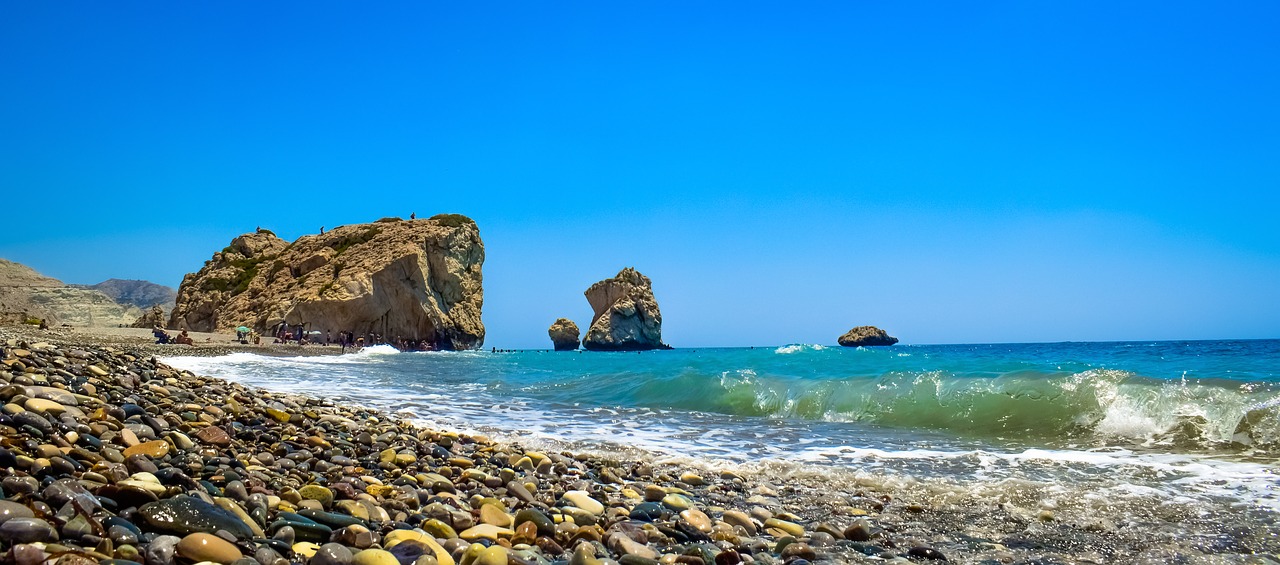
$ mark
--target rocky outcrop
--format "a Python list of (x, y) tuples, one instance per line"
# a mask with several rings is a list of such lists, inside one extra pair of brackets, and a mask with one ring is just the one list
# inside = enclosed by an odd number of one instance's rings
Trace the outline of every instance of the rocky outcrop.
[(475, 222), (463, 216), (450, 214), (408, 221), (390, 218), (370, 224), (341, 226), (321, 234), (304, 236), (289, 244), (265, 229), (239, 236), (226, 248), (214, 254), (199, 272), (187, 275), (179, 289), (177, 302), (168, 327), (196, 331), (230, 331), (243, 324), (268, 336), (278, 324), (304, 325), (308, 331), (349, 332), (359, 335), (376, 334), (388, 340), (416, 340), (439, 349), (477, 349), (483, 342), (481, 269), (485, 252)]
[(874, 346), (890, 346), (896, 344), (899, 340), (895, 337), (889, 336), (885, 331), (873, 326), (860, 326), (851, 329), (846, 333), (838, 338), (839, 345), (847, 347)]
[(572, 321), (565, 318), (558, 318), (549, 328), (548, 333), (551, 340), (556, 351), (569, 351), (578, 349), (580, 334), (580, 328)]
[(163, 308), (158, 305), (154, 305), (151, 309), (136, 320), (131, 326), (134, 328), (143, 328), (164, 327), (167, 323), (168, 316)]
[(114, 327), (131, 324), (143, 311), (134, 307), (122, 306), (103, 293), (92, 289), (65, 284), (59, 280), (41, 275), (25, 265), (0, 259), (0, 324), (26, 323), (43, 319), (51, 326), (66, 324), (83, 327)]
[(594, 312), (592, 322), (582, 342), (584, 349), (602, 351), (632, 351), (670, 348), (661, 341), (661, 314), (654, 296), (650, 279), (632, 268), (625, 268), (617, 276), (597, 282), (587, 289), (584, 293)]

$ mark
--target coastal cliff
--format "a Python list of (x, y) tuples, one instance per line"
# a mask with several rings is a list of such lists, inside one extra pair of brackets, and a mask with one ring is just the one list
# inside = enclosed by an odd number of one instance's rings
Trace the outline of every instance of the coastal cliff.
[(321, 234), (303, 236), (290, 244), (266, 229), (239, 236), (205, 263), (201, 270), (184, 277), (168, 327), (196, 331), (229, 331), (244, 325), (266, 334), (282, 322), (291, 326), (302, 325), (309, 331), (375, 333), (389, 340), (399, 338), (424, 342), (437, 349), (461, 350), (481, 347), (485, 330), (480, 318), (483, 299), (481, 268), (486, 254), (475, 222), (463, 216), (450, 214), (415, 220), (384, 219), (374, 223), (342, 226)]
[(112, 327), (131, 324), (144, 312), (138, 307), (117, 303), (112, 297), (94, 288), (66, 284), (57, 279), (41, 275), (31, 268), (16, 262), (0, 259), (0, 324), (16, 324), (43, 319), (52, 326), (65, 324), (82, 327)]
[(594, 312), (592, 322), (582, 343), (584, 349), (603, 351), (632, 351), (670, 348), (661, 342), (661, 314), (652, 290), (652, 280), (630, 267), (619, 272), (615, 277), (599, 281), (587, 289), (584, 293)]

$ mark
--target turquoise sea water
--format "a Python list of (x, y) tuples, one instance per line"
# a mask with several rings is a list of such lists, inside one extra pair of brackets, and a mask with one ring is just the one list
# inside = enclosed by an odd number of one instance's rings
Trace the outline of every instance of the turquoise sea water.
[(219, 358), (166, 358), (175, 366), (268, 389), (317, 395), (384, 408), (436, 427), (481, 433), (535, 447), (643, 454), (691, 465), (730, 466), (780, 477), (819, 474), (840, 482), (948, 500), (996, 499), (1027, 507), (1113, 520), (1142, 507), (1191, 505), (1199, 511), (1228, 513), (1248, 525), (1271, 524), (1280, 505), (1280, 419), (1280, 340), (1234, 341), (945, 345), (845, 348), (808, 345), (620, 353), (526, 351), (518, 352), (398, 353), (382, 346), (345, 356), (285, 358), (235, 354)]

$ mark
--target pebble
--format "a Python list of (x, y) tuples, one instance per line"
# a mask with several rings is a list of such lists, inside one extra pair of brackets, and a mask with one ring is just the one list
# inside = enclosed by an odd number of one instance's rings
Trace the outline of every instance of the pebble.
[(352, 565), (401, 565), (395, 556), (386, 550), (378, 549), (365, 549), (355, 554), (351, 560)]
[(32, 517), (13, 517), (0, 524), (0, 539), (11, 544), (58, 541), (59, 537), (57, 532), (53, 526), (43, 519)]
[[(6, 500), (0, 500), (0, 525), (9, 520), (15, 518), (34, 518), (34, 513), (27, 507), (18, 503)], [(8, 482), (8, 477), (5, 481)]]
[(351, 565), (354, 559), (354, 554), (350, 549), (339, 543), (326, 543), (319, 548), (311, 558), (310, 565)]
[(214, 535), (206, 533), (194, 533), (186, 536), (177, 544), (176, 551), (179, 556), (197, 562), (207, 561), (217, 563), (228, 564), (242, 557), (236, 546)]
[(123, 451), (123, 455), (127, 458), (136, 455), (145, 455), (153, 459), (159, 459), (166, 455), (170, 449), (169, 443), (163, 440), (155, 440), (128, 447)]
[(591, 497), (589, 493), (579, 490), (566, 491), (562, 497), (562, 502), (566, 502), (578, 508), (597, 516), (603, 513), (605, 508), (603, 504)]
[(247, 539), (253, 536), (252, 530), (237, 516), (217, 506), (196, 498), (185, 496), (178, 496), (144, 505), (138, 512), (148, 525), (163, 532), (185, 535), (198, 532), (213, 533), (220, 530), (224, 530), (241, 539)]

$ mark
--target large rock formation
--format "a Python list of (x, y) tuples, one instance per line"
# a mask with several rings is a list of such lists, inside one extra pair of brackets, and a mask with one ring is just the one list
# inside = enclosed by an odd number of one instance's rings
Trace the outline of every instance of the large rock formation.
[(582, 342), (584, 349), (604, 351), (629, 351), (670, 348), (661, 341), (661, 314), (653, 294), (651, 280), (631, 267), (619, 272), (617, 276), (597, 282), (587, 289), (584, 293), (594, 312), (592, 322)]
[(243, 324), (267, 335), (279, 324), (304, 325), (310, 331), (373, 333), (390, 340), (399, 338), (424, 342), (436, 348), (457, 350), (479, 348), (483, 342), (481, 269), (485, 252), (475, 222), (463, 216), (450, 214), (408, 221), (390, 217), (371, 224), (342, 226), (318, 235), (306, 235), (289, 244), (265, 229), (239, 236), (226, 248), (214, 254), (199, 272), (185, 276), (168, 327), (198, 331), (229, 331)]
[(580, 330), (578, 326), (571, 320), (564, 318), (558, 318), (549, 328), (548, 333), (551, 340), (556, 351), (565, 351), (576, 350), (579, 344)]
[(59, 280), (41, 275), (25, 265), (0, 259), (0, 324), (12, 324), (45, 319), (50, 326), (65, 324), (86, 327), (113, 327), (131, 324), (143, 313), (139, 308), (120, 305), (105, 294), (96, 290), (65, 284)]
[(860, 326), (851, 329), (851, 330), (838, 338), (839, 345), (848, 347), (871, 346), (890, 346), (896, 344), (899, 340), (895, 337), (889, 336), (885, 331), (873, 326)]

